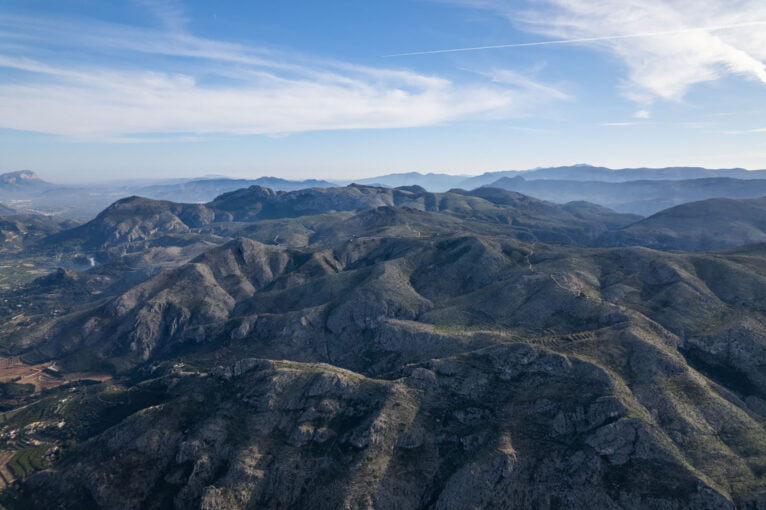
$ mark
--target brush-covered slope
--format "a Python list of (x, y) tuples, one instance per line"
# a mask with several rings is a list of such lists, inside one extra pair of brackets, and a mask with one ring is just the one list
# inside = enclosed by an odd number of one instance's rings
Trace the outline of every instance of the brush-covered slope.
[(193, 237), (199, 239), (200, 235), (234, 237), (245, 231), (250, 236), (262, 232), (261, 240), (270, 241), (281, 233), (276, 230), (271, 238), (265, 237), (269, 225), (279, 225), (284, 232), (283, 241), (291, 237), (291, 233), (306, 232), (309, 237), (320, 230), (327, 232), (339, 221), (345, 221), (350, 213), (368, 211), (380, 207), (388, 207), (448, 215), (457, 220), (500, 226), (518, 237), (556, 242), (589, 242), (605, 231), (630, 224), (640, 218), (630, 215), (621, 215), (607, 209), (576, 206), (561, 206), (500, 189), (485, 189), (468, 192), (462, 190), (446, 193), (430, 193), (418, 187), (392, 189), (353, 185), (340, 188), (313, 189), (285, 192), (255, 186), (224, 194), (207, 204), (184, 204), (133, 197), (120, 200), (105, 210), (93, 220), (75, 229), (51, 237), (41, 244), (41, 249), (115, 253), (122, 254), (158, 245), (183, 244)]
[(766, 198), (740, 200), (728, 199), (713, 199), (685, 204), (668, 209), (622, 229), (605, 234), (600, 242), (606, 245), (639, 245), (666, 250), (702, 251), (731, 248), (748, 244), (766, 242)]
[[(27, 478), (12, 498), (36, 509), (55, 499), (61, 507), (339, 508), (729, 508), (753, 506), (766, 495), (766, 308), (766, 253), (757, 249), (718, 254), (670, 254), (642, 248), (591, 249), (522, 242), (513, 238), (441, 231), (422, 236), (372, 235), (319, 248), (289, 248), (241, 238), (207, 252), (179, 268), (166, 271), (105, 302), (13, 335), (5, 345), (39, 359), (56, 359), (63, 371), (106, 369), (123, 377), (122, 389), (82, 397), (74, 407), (47, 408), (48, 440), (73, 439), (52, 468)], [(107, 421), (104, 407), (120, 405), (118, 417)]]
[(77, 224), (76, 222), (59, 218), (32, 214), (16, 214), (9, 216), (0, 216), (0, 253), (16, 253), (47, 237), (63, 230), (74, 228)]

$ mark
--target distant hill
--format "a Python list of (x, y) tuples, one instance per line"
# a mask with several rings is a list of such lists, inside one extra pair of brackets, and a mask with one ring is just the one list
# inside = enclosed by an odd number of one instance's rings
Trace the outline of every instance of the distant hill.
[(22, 170), (0, 174), (0, 190), (25, 190), (51, 188), (53, 185), (39, 178), (39, 177), (35, 172), (28, 170)]
[(637, 245), (666, 250), (700, 251), (725, 249), (750, 244), (766, 242), (766, 197), (738, 200), (723, 198), (706, 200), (684, 204), (663, 211), (622, 229), (604, 234), (600, 242), (607, 246), (624, 246)]
[(516, 170), (486, 173), (478, 176), (463, 180), (457, 186), (467, 189), (490, 185), (505, 177), (511, 178), (521, 176), (527, 180), (559, 180), (582, 181), (620, 182), (640, 180), (680, 180), (722, 177), (741, 179), (766, 179), (766, 170), (757, 170), (751, 171), (739, 168), (731, 169), (710, 169), (698, 167), (635, 168), (613, 169), (582, 164), (570, 166), (543, 168), (523, 171)]
[(417, 185), (426, 188), (427, 190), (436, 192), (443, 191), (456, 187), (467, 178), (463, 175), (452, 175), (437, 173), (430, 173), (424, 174), (417, 172), (411, 172), (407, 173), (399, 173), (383, 175), (370, 178), (356, 179), (352, 182), (359, 184), (377, 186), (395, 187)]
[(766, 179), (705, 178), (677, 180), (649, 180), (614, 182), (564, 180), (528, 180), (520, 175), (512, 178), (504, 177), (494, 182), (491, 186), (515, 191), (546, 200), (561, 203), (584, 200), (602, 205), (620, 212), (637, 214), (648, 216), (670, 207), (684, 203), (712, 198), (754, 198), (766, 195)]
[[(459, 222), (481, 222), (481, 226), (460, 225), (460, 230), (479, 230), (486, 233), (501, 232), (523, 239), (565, 243), (574, 242), (589, 243), (606, 230), (623, 227), (636, 221), (641, 217), (622, 214), (591, 204), (558, 205), (506, 190), (485, 188), (471, 192), (461, 190), (445, 193), (431, 193), (419, 187), (388, 188), (352, 185), (344, 187), (306, 189), (286, 192), (255, 186), (223, 194), (207, 204), (188, 204), (134, 197), (119, 200), (99, 214), (95, 219), (79, 227), (49, 237), (43, 244), (59, 250), (63, 246), (91, 251), (106, 250), (122, 253), (146, 248), (151, 243), (169, 243), (162, 236), (173, 236), (175, 243), (183, 243), (184, 235), (199, 234), (231, 236), (238, 229), (246, 229), (247, 235), (269, 242), (276, 236), (286, 237), (298, 227), (310, 237), (319, 232), (336, 239), (337, 234), (329, 234), (335, 227), (354, 236), (349, 223), (342, 226), (333, 222), (345, 221), (350, 214), (385, 207), (399, 208), (387, 217), (390, 226), (406, 227), (410, 219), (429, 230), (431, 225)], [(279, 219), (279, 228), (273, 231), (264, 226), (251, 223)], [(312, 226), (302, 225), (300, 218), (327, 214), (331, 216), (312, 220)], [(364, 221), (355, 227), (357, 233), (364, 233), (371, 227)], [(373, 215), (366, 218), (380, 227), (381, 215)], [(417, 215), (416, 210), (440, 216)]]
[(154, 199), (169, 200), (180, 202), (207, 202), (224, 193), (256, 185), (276, 190), (287, 191), (318, 187), (325, 188), (337, 186), (329, 181), (312, 179), (306, 180), (290, 180), (274, 177), (262, 177), (254, 179), (206, 178), (179, 183), (147, 186), (136, 189), (134, 194)]
[[(205, 203), (226, 192), (255, 185), (260, 185), (279, 190), (294, 190), (315, 187), (332, 187), (337, 185), (328, 181), (312, 179), (299, 181), (290, 180), (273, 177), (264, 177), (256, 179), (235, 179), (215, 177), (194, 179), (157, 180), (153, 182), (145, 180), (126, 180), (84, 185), (58, 185), (43, 181), (32, 171), (20, 171), (0, 175), (0, 199), (7, 202), (22, 200), (26, 212), (53, 214), (67, 218), (86, 221), (91, 219), (115, 201), (133, 195), (137, 195), (160, 200), (170, 200), (189, 203)], [(0, 210), (0, 214), (5, 215), (13, 213)]]
[(0, 214), (0, 254), (4, 254), (18, 252), (29, 247), (33, 243), (45, 237), (66, 229), (72, 228), (76, 226), (75, 222), (54, 217), (30, 214), (21, 214), (17, 212), (11, 216)]
[(19, 209), (8, 205), (0, 203), (0, 216), (10, 216), (23, 213)]
[(698, 167), (634, 168), (618, 169), (581, 164), (568, 166), (540, 168), (528, 170), (513, 170), (489, 172), (477, 176), (455, 175), (440, 173), (424, 173), (414, 172), (389, 174), (354, 180), (353, 182), (359, 184), (390, 187), (417, 185), (436, 192), (445, 191), (451, 188), (473, 189), (485, 186), (494, 186), (499, 179), (521, 177), (528, 181), (547, 180), (614, 182), (612, 183), (642, 180), (682, 180), (712, 178), (755, 179), (766, 179), (766, 170), (757, 170), (751, 171), (739, 168), (731, 169), (710, 169)]
[[(493, 172), (471, 177), (434, 173), (399, 173), (355, 180), (356, 184), (390, 188), (419, 186), (430, 192), (443, 192), (453, 189), (471, 190), (487, 186), (505, 188), (552, 202), (588, 201), (625, 213), (648, 215), (681, 203), (715, 197), (750, 198), (766, 194), (766, 170), (725, 169), (715, 170), (693, 167), (644, 168), (615, 170), (589, 165), (574, 165), (520, 171), (516, 170)], [(255, 179), (235, 179), (213, 176), (204, 178), (163, 180), (152, 183), (145, 181), (119, 181), (74, 187), (55, 185), (42, 180), (32, 171), (22, 171), (0, 175), (0, 201), (24, 200), (24, 208), (36, 212), (87, 221), (115, 201), (132, 195), (184, 203), (206, 203), (223, 194), (252, 186), (259, 186), (278, 191), (296, 191), (302, 189), (339, 187), (340, 183), (320, 179), (292, 180), (275, 177), (262, 177)]]

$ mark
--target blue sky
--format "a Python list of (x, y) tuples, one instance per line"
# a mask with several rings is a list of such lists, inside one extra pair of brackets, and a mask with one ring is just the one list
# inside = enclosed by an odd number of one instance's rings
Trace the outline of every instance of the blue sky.
[(351, 178), (406, 171), (476, 174), (488, 171), (586, 162), (615, 167), (687, 165), (766, 168), (766, 2), (759, 0), (388, 0), (384, 2), (290, 0), (285, 2), (160, 0), (0, 0), (0, 172), (31, 168), (50, 180), (60, 182), (133, 177), (173, 177), (206, 175)]

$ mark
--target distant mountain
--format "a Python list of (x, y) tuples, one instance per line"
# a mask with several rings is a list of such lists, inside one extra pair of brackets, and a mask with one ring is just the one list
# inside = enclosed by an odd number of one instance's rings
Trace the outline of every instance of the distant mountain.
[[(330, 238), (338, 238), (332, 229), (339, 228), (353, 236), (348, 224), (341, 228), (336, 222), (346, 221), (350, 214), (385, 207), (395, 207), (399, 212), (390, 217), (391, 227), (408, 223), (403, 215), (411, 215), (418, 211), (440, 215), (436, 217), (420, 216), (413, 217), (429, 231), (427, 225), (458, 221), (482, 223), (474, 226), (462, 225), (460, 229), (486, 232), (503, 232), (523, 239), (565, 243), (574, 242), (589, 243), (606, 230), (623, 227), (636, 221), (641, 217), (621, 214), (591, 204), (562, 206), (506, 190), (485, 188), (471, 192), (460, 190), (449, 193), (431, 193), (419, 187), (388, 188), (353, 185), (344, 187), (307, 189), (286, 192), (255, 186), (223, 194), (207, 204), (188, 204), (134, 197), (119, 200), (99, 214), (95, 219), (79, 227), (48, 237), (41, 245), (50, 249), (85, 250), (91, 252), (105, 250), (113, 255), (145, 249), (152, 244), (172, 242), (162, 239), (172, 237), (174, 243), (185, 244), (187, 236), (199, 240), (200, 233), (211, 236), (233, 236), (244, 231), (262, 241), (270, 242), (281, 235), (284, 243), (290, 232), (303, 231), (303, 238), (315, 236), (322, 232)], [(356, 227), (356, 234), (362, 234), (371, 227), (364, 222)], [(303, 224), (301, 217), (312, 217), (311, 225)], [(370, 221), (380, 221), (371, 216)]]
[[(254, 179), (234, 179), (211, 176), (197, 179), (167, 179), (151, 181), (143, 180), (125, 180), (77, 186), (55, 185), (42, 180), (32, 171), (22, 171), (0, 175), (0, 199), (7, 202), (20, 201), (27, 212), (49, 214), (53, 214), (67, 218), (88, 221), (116, 200), (134, 195), (138, 195), (161, 200), (171, 200), (179, 202), (200, 203), (208, 202), (223, 193), (254, 185), (260, 185), (280, 190), (294, 190), (315, 187), (332, 187), (337, 185), (328, 181), (313, 179), (298, 181), (269, 177)], [(1, 210), (0, 214), (11, 214)]]
[(755, 243), (766, 243), (766, 197), (761, 198), (737, 200), (722, 198), (689, 203), (670, 208), (617, 231), (605, 233), (600, 242), (608, 246), (624, 246), (637, 245), (666, 250), (700, 251), (725, 249)]
[[(443, 192), (452, 189), (474, 189), (485, 186), (503, 187), (554, 202), (589, 201), (625, 212), (646, 215), (683, 202), (713, 197), (747, 198), (755, 196), (763, 183), (734, 182), (743, 180), (766, 181), (766, 171), (749, 171), (741, 169), (712, 170), (692, 167), (673, 167), (658, 169), (629, 169), (615, 170), (587, 165), (576, 165), (520, 171), (491, 172), (472, 177), (433, 173), (422, 174), (417, 172), (393, 174), (355, 180), (357, 184), (393, 188), (407, 186), (419, 186), (431, 192)], [(31, 211), (87, 221), (118, 199), (134, 195), (186, 203), (207, 203), (222, 194), (255, 185), (279, 191), (295, 191), (300, 189), (338, 187), (338, 183), (319, 179), (291, 180), (274, 177), (263, 177), (255, 179), (233, 179), (215, 176), (191, 179), (174, 179), (151, 182), (126, 180), (91, 185), (73, 186), (54, 185), (41, 180), (31, 171), (23, 171), (0, 175), (0, 201), (24, 200), (23, 206)], [(629, 181), (678, 181), (679, 184), (633, 184), (625, 193), (637, 194), (639, 198), (623, 197), (619, 188), (602, 185), (606, 183), (618, 184)], [(705, 182), (691, 183), (692, 179), (709, 179)], [(508, 179), (523, 178), (526, 184)], [(601, 183), (582, 186), (582, 182)]]
[(466, 179), (466, 176), (431, 173), (424, 174), (417, 172), (411, 172), (407, 173), (401, 173), (389, 174), (370, 178), (356, 179), (352, 182), (359, 184), (375, 186), (396, 187), (417, 185), (434, 192), (446, 191), (451, 188), (458, 187), (460, 183)]
[(488, 172), (477, 176), (453, 175), (438, 173), (429, 173), (425, 174), (414, 172), (389, 174), (361, 179), (354, 179), (354, 183), (377, 186), (394, 187), (418, 185), (430, 191), (445, 191), (452, 188), (474, 189), (479, 187), (492, 185), (500, 179), (520, 176), (529, 181), (538, 180), (587, 181), (610, 182), (622, 182), (638, 180), (681, 180), (709, 178), (766, 179), (766, 170), (749, 171), (744, 169), (709, 169), (698, 167), (683, 167), (614, 169), (590, 165), (580, 164), (568, 166), (541, 168), (526, 170), (515, 170)]
[(697, 167), (636, 168), (632, 169), (613, 169), (582, 164), (570, 166), (543, 168), (523, 171), (516, 170), (486, 173), (475, 177), (468, 178), (457, 184), (458, 187), (469, 189), (490, 185), (505, 177), (510, 178), (520, 176), (527, 180), (559, 180), (582, 181), (621, 182), (640, 180), (680, 180), (721, 177), (726, 177), (740, 179), (766, 179), (766, 170), (724, 169), (709, 169)]
[(766, 179), (705, 178), (678, 180), (650, 180), (615, 182), (560, 180), (528, 180), (523, 176), (504, 177), (494, 182), (491, 186), (515, 191), (546, 200), (561, 203), (583, 200), (599, 204), (620, 212), (637, 214), (648, 216), (667, 208), (684, 203), (712, 198), (754, 198), (766, 195)]
[(325, 188), (337, 186), (329, 181), (312, 179), (299, 181), (283, 179), (275, 177), (262, 177), (255, 179), (205, 178), (179, 183), (147, 186), (136, 189), (133, 194), (150, 198), (166, 200), (172, 200), (178, 202), (209, 202), (219, 195), (231, 191), (256, 185), (276, 190), (287, 191), (318, 187)]
[(534, 179), (561, 179), (584, 180), (597, 180), (609, 182), (621, 182), (637, 180), (675, 180), (694, 179), (714, 177), (726, 177), (744, 179), (766, 178), (766, 170), (759, 170), (751, 171), (739, 168), (729, 169), (711, 169), (699, 167), (632, 168), (616, 169), (587, 165), (576, 165), (561, 167), (544, 168), (527, 171), (523, 174), (525, 178)]
[(0, 192), (16, 190), (22, 191), (43, 190), (54, 186), (42, 180), (35, 172), (28, 170), (22, 170), (0, 174)]

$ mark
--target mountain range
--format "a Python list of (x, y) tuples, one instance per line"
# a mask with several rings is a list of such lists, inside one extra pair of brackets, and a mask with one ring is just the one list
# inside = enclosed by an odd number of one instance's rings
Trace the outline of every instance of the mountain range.
[(698, 167), (634, 168), (614, 169), (583, 164), (567, 166), (540, 168), (528, 170), (514, 170), (487, 172), (477, 176), (455, 175), (433, 173), (423, 174), (416, 172), (392, 174), (357, 180), (356, 183), (394, 187), (409, 185), (419, 185), (433, 191), (445, 191), (451, 188), (472, 189), (485, 186), (494, 186), (499, 179), (521, 177), (527, 180), (591, 181), (616, 183), (621, 182), (651, 180), (685, 180), (709, 178), (756, 179), (766, 179), (766, 170), (747, 170), (739, 168), (729, 169), (710, 169)]
[(675, 180), (647, 180), (615, 182), (564, 180), (527, 180), (523, 177), (517, 176), (512, 178), (505, 177), (493, 182), (490, 186), (511, 190), (559, 203), (566, 203), (572, 201), (589, 201), (622, 212), (647, 216), (676, 205), (712, 198), (755, 198), (766, 196), (766, 179), (738, 179), (722, 177)]
[(715, 199), (680, 205), (645, 218), (580, 201), (561, 205), (493, 187), (435, 193), (418, 186), (389, 188), (358, 185), (285, 191), (253, 186), (222, 194), (207, 203), (181, 203), (137, 197), (122, 198), (81, 226), (61, 225), (42, 235), (21, 234), (24, 260), (48, 260), (66, 266), (0, 294), (0, 353), (19, 379), (0, 379), (0, 478), (6, 485), (0, 504), (12, 508), (125, 508), (607, 508), (757, 508), (766, 497), (766, 277), (766, 207), (762, 200)]
[[(481, 187), (499, 187), (562, 204), (574, 201), (588, 201), (626, 213), (649, 215), (669, 207), (692, 201), (710, 198), (756, 198), (766, 194), (766, 170), (725, 169), (714, 170), (694, 167), (674, 167), (654, 169), (625, 169), (615, 170), (587, 165), (575, 165), (519, 171), (490, 172), (474, 177), (431, 173), (421, 174), (416, 172), (386, 175), (356, 180), (356, 184), (384, 187), (420, 186), (431, 192), (444, 192), (453, 189), (472, 190)], [(326, 188), (346, 185), (352, 183), (317, 179), (294, 181), (273, 177), (263, 177), (255, 179), (233, 179), (217, 176), (193, 179), (117, 181), (98, 184), (71, 186), (54, 185), (41, 180), (31, 170), (0, 175), (0, 202), (12, 207), (45, 214), (53, 214), (85, 222), (116, 200), (134, 195), (155, 199), (191, 203), (205, 203), (224, 193), (256, 185), (280, 191), (293, 191), (309, 188)]]

